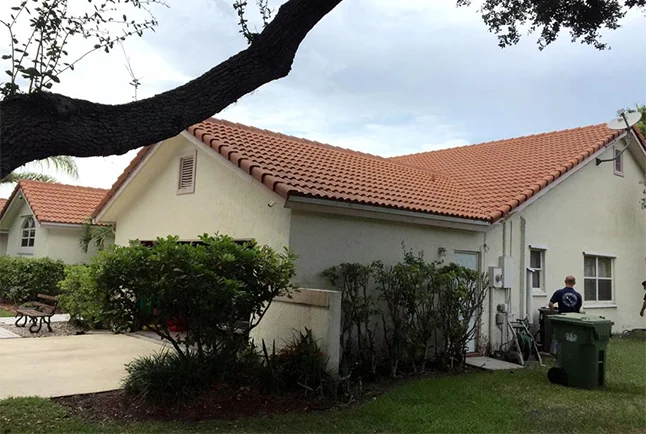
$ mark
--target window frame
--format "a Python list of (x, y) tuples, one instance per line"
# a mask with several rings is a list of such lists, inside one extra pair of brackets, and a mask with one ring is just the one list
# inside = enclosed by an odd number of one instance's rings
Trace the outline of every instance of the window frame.
[[(591, 253), (584, 253), (583, 257), (584, 261), (583, 268), (583, 291), (581, 291), (583, 300), (584, 306), (589, 307), (603, 307), (614, 306), (616, 305), (615, 298), (615, 262), (616, 256)], [(609, 300), (599, 300), (599, 281), (610, 281), (610, 294), (611, 296)], [(599, 259), (607, 259), (610, 263), (610, 277), (605, 277), (599, 276)], [(595, 300), (587, 299), (585, 286), (588, 280), (595, 280)], [(586, 275), (585, 262), (587, 258), (595, 258), (595, 276), (590, 276)]]
[[(34, 216), (25, 216), (21, 225), (20, 229), (19, 248), (21, 252), (32, 252), (35, 246), (36, 232), (36, 222)], [(22, 244), (27, 240), (27, 246)], [(27, 232), (27, 235), (24, 234)]]
[[(529, 266), (532, 270), (531, 276), (530, 280), (532, 293), (542, 294), (546, 294), (545, 279), (545, 249), (530, 247)], [(532, 263), (532, 253), (538, 253), (540, 261), (540, 267), (534, 267)], [(534, 275), (538, 272), (539, 280), (539, 287), (534, 287)]]
[[(188, 153), (183, 154), (179, 156), (178, 161), (177, 195), (187, 194), (191, 194), (195, 192), (195, 188), (197, 167), (197, 151), (195, 151)], [(182, 187), (183, 171), (183, 162), (188, 159), (192, 159), (193, 163), (192, 171), (191, 176), (191, 185), (188, 187)]]
[[(613, 174), (617, 176), (623, 177), (624, 175), (623, 153), (624, 149), (619, 149), (615, 146), (613, 149), (613, 154), (614, 158), (613, 165)], [(619, 164), (619, 170), (617, 167)]]

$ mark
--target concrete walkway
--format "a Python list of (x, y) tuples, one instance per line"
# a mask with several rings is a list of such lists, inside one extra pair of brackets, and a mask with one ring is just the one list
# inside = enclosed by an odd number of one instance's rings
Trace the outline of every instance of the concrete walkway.
[(23, 339), (0, 339), (0, 400), (12, 396), (29, 396), (54, 397), (106, 391), (118, 389), (125, 374), (125, 364), (140, 356), (151, 354), (161, 350), (161, 345), (146, 339), (139, 339), (129, 336), (105, 333), (76, 336)]
[(523, 368), (523, 366), (501, 360), (488, 357), (467, 357), (465, 363), (470, 366), (492, 371), (499, 370), (514, 370)]

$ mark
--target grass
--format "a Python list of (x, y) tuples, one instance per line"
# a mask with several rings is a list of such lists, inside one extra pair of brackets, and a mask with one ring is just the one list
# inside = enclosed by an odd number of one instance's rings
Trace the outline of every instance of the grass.
[(15, 316), (15, 313), (4, 309), (0, 308), (0, 317), (11, 317)]
[(597, 432), (630, 433), (646, 432), (646, 340), (642, 338), (625, 339), (615, 338), (610, 343), (608, 355), (607, 386), (604, 390), (588, 391), (552, 385), (546, 379), (546, 368), (530, 368), (515, 372), (477, 373), (460, 376), (420, 380), (400, 387), (363, 405), (339, 410), (305, 414), (292, 414), (267, 418), (244, 419), (232, 422), (214, 421), (191, 423), (166, 423), (158, 422), (121, 424), (90, 422), (70, 415), (66, 409), (48, 400), (36, 398), (23, 398), (0, 401), (0, 432), (169, 432), (443, 432), (470, 433), (483, 432), (512, 433)]

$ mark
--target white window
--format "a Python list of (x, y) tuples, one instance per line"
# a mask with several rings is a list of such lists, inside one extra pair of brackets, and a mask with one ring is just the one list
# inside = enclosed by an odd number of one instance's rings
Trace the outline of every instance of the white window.
[(180, 194), (194, 193), (195, 189), (196, 156), (196, 153), (191, 155), (184, 156), (179, 159), (179, 169), (178, 188), (177, 193)]
[(533, 291), (545, 292), (544, 277), (544, 250), (532, 249), (530, 251), (530, 267), (533, 271), (531, 274), (531, 286)]
[(613, 259), (608, 257), (585, 255), (584, 258), (584, 300), (588, 302), (608, 302), (613, 300)]
[(29, 248), (34, 247), (36, 229), (35, 224), (33, 217), (27, 217), (24, 221), (22, 225), (21, 232), (21, 248)]
[(614, 158), (615, 156), (614, 165), (614, 174), (619, 176), (623, 176), (623, 154), (621, 149), (615, 148), (614, 149)]

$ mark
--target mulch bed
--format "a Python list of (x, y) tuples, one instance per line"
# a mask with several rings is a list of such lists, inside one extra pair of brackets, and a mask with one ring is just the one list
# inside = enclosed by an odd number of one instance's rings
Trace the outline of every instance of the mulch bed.
[(53, 398), (54, 401), (69, 408), (72, 413), (83, 418), (104, 422), (121, 422), (155, 420), (170, 421), (197, 421), (211, 419), (231, 420), (243, 417), (258, 416), (267, 416), (291, 412), (308, 412), (329, 409), (335, 406), (334, 402), (305, 397), (300, 393), (275, 396), (264, 395), (248, 388), (234, 389), (224, 386), (219, 386), (190, 402), (183, 403), (181, 407), (174, 407), (166, 405), (155, 405), (128, 397), (123, 390), (57, 398)]
[(13, 324), (7, 324), (0, 326), (0, 328), (3, 328), (20, 336), (23, 338), (38, 338), (58, 336), (67, 336), (79, 334), (82, 330), (74, 326), (68, 322), (52, 322), (51, 326), (54, 331), (50, 332), (45, 324), (38, 333), (31, 333), (29, 330), (30, 323), (28, 319), (27, 327), (17, 327)]
[[(361, 396), (345, 402), (328, 399), (322, 399), (317, 396), (306, 396), (301, 392), (279, 395), (266, 395), (245, 387), (236, 389), (225, 385), (219, 385), (190, 402), (183, 403), (179, 408), (166, 405), (155, 405), (128, 397), (123, 390), (56, 398), (52, 400), (70, 409), (71, 413), (82, 418), (103, 422), (125, 422), (154, 420), (161, 421), (174, 421), (231, 420), (247, 417), (267, 417), (287, 413), (301, 413), (327, 410), (337, 407), (360, 404), (383, 394), (397, 386), (421, 379), (460, 374), (434, 371), (428, 371), (424, 373), (404, 375), (396, 379), (382, 378), (364, 385)], [(469, 373), (472, 369), (465, 369), (461, 374)]]

